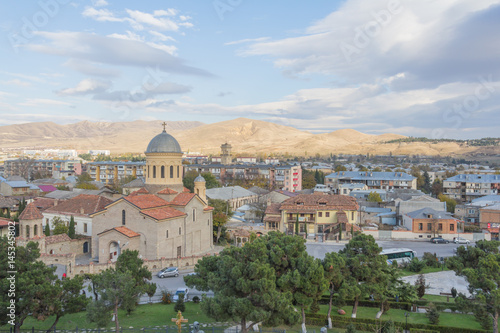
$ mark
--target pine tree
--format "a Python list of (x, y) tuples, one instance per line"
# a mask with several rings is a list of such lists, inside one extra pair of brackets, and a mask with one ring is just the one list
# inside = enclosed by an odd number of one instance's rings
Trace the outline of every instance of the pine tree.
[(72, 239), (76, 238), (75, 237), (75, 225), (74, 216), (71, 216), (69, 224), (68, 232), (68, 236)]
[(49, 236), (51, 235), (50, 232), (50, 227), (49, 223), (46, 223), (44, 231), (45, 236)]
[(178, 295), (178, 298), (174, 307), (174, 310), (176, 314), (179, 310), (181, 312), (185, 312), (184, 294), (182, 293)]
[(439, 323), (439, 318), (440, 314), (436, 306), (432, 303), (429, 304), (429, 309), (426, 315), (428, 318), (430, 323), (434, 325), (438, 325)]

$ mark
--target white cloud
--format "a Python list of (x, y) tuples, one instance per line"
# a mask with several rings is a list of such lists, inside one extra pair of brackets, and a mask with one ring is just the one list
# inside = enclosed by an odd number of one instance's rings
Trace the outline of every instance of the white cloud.
[(176, 31), (180, 28), (175, 22), (170, 19), (164, 18), (162, 17), (158, 18), (151, 14), (143, 12), (137, 10), (133, 10), (127, 9), (127, 12), (136, 25), (134, 26), (139, 30), (141, 30), (142, 25), (147, 25), (151, 27), (154, 27), (161, 30), (172, 31)]
[(250, 38), (233, 41), (224, 43), (224, 45), (234, 45), (246, 43), (257, 42), (262, 42), (266, 41), (270, 39), (270, 37), (262, 37), (258, 38)]
[(98, 7), (103, 7), (108, 5), (108, 2), (104, 0), (92, 0), (93, 6)]
[(148, 32), (159, 40), (162, 41), (170, 41), (175, 42), (175, 39), (170, 36), (167, 36), (159, 32), (152, 30), (148, 31)]
[(155, 10), (153, 13), (154, 16), (175, 16), (178, 14), (178, 10), (171, 8), (170, 8), (166, 10)]
[(58, 91), (57, 94), (62, 96), (67, 95), (84, 95), (91, 94), (100, 93), (105, 91), (111, 87), (111, 82), (107, 81), (98, 80), (92, 79), (84, 79), (77, 84), (75, 88), (69, 88)]
[(120, 71), (104, 67), (95, 63), (87, 61), (81, 59), (75, 60), (77, 59), (70, 59), (62, 65), (82, 73), (86, 75), (104, 77), (116, 77), (120, 75)]
[(82, 14), (84, 17), (91, 18), (98, 21), (105, 22), (122, 22), (126, 20), (123, 18), (119, 18), (115, 17), (113, 13), (110, 10), (106, 9), (96, 9), (92, 7), (86, 7)]
[(69, 103), (57, 100), (50, 99), (36, 98), (27, 98), (25, 102), (19, 103), (18, 104), (18, 105), (23, 106), (37, 107), (44, 106), (70, 106), (71, 104)]
[(12, 79), (14, 80), (5, 81), (1, 81), (2, 84), (9, 85), (13, 85), (25, 87), (28, 87), (32, 85), (32, 83), (27, 81), (23, 81), (19, 79)]

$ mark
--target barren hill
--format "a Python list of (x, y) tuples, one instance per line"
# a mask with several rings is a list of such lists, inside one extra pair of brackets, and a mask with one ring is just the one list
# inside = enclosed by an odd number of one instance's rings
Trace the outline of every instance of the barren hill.
[[(398, 143), (385, 143), (405, 136), (394, 134), (370, 135), (350, 129), (337, 130), (329, 133), (315, 134), (289, 127), (268, 122), (243, 118), (231, 120), (210, 124), (193, 121), (168, 122), (166, 130), (178, 140), (183, 150), (189, 152), (200, 152), (206, 154), (220, 154), (220, 145), (226, 142), (232, 144), (234, 154), (254, 155), (258, 153), (287, 153), (292, 155), (339, 154), (384, 154), (459, 155), (483, 151), (473, 147), (467, 147), (455, 142), (428, 143), (424, 142)], [(53, 147), (79, 149), (109, 149), (114, 154), (131, 152), (136, 153), (143, 153), (150, 140), (162, 131), (161, 121), (140, 121), (111, 123), (103, 122), (96, 123), (85, 121), (67, 125), (60, 125), (50, 122), (4, 126), (0, 126), (0, 148), (13, 147)], [(489, 153), (499, 153), (499, 147), (490, 147)]]

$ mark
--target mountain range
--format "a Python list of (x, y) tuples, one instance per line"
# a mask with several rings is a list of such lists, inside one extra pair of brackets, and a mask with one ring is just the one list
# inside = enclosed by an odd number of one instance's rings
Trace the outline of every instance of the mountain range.
[[(432, 143), (424, 142), (396, 143), (386, 143), (406, 136), (395, 134), (370, 135), (351, 129), (338, 130), (328, 133), (316, 134), (269, 122), (244, 118), (238, 118), (211, 124), (206, 124), (196, 121), (172, 121), (167, 123), (166, 130), (178, 140), (183, 151), (220, 155), (220, 145), (226, 142), (230, 143), (235, 154), (248, 155), (278, 153), (302, 156), (338, 154), (379, 154), (386, 155), (390, 153), (394, 155), (463, 155), (477, 152), (480, 147), (469, 147), (459, 142), (446, 142)], [(14, 125), (0, 126), (0, 148), (28, 147), (78, 149), (76, 150), (103, 149), (109, 150), (114, 154), (144, 152), (150, 140), (162, 131), (162, 121), (102, 122), (82, 121), (74, 124), (62, 125), (51, 122), (38, 122)], [(498, 146), (492, 152), (498, 154)]]

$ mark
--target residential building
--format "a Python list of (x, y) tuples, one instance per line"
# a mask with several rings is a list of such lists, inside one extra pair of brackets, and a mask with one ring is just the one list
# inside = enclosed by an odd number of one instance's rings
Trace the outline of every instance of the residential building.
[(341, 184), (339, 187), (339, 193), (337, 194), (346, 195), (351, 195), (349, 194), (353, 191), (359, 191), (368, 190), (368, 186), (362, 183), (347, 183), (345, 184)]
[(339, 194), (341, 185), (345, 184), (360, 183), (366, 185), (369, 190), (376, 189), (390, 190), (395, 189), (417, 189), (417, 178), (402, 172), (374, 172), (366, 171), (368, 172), (352, 171), (339, 171), (326, 176), (325, 179), (325, 184), (329, 186), (335, 193)]
[(44, 220), (43, 225), (45, 229), (45, 224), (49, 224), (50, 228), (53, 229), (52, 222), (53, 218), (57, 217), (64, 221), (69, 222), (72, 216), (73, 216), (75, 223), (75, 230), (76, 234), (88, 236), (92, 236), (92, 215), (104, 209), (104, 207), (113, 202), (110, 199), (96, 195), (82, 194), (64, 201), (55, 201), (53, 206), (47, 209), (42, 212)]
[(281, 219), (279, 227), (288, 234), (297, 234), (296, 229), (298, 229), (298, 234), (305, 237), (322, 240), (327, 239), (331, 239), (338, 234), (341, 227), (343, 231), (348, 232), (352, 229), (359, 230), (354, 226), (358, 220), (359, 205), (353, 197), (339, 195), (317, 194), (300, 194), (282, 202), (279, 209), (281, 213)]
[(487, 206), (480, 209), (480, 214), (479, 223), (481, 228), (486, 229), (499, 228), (500, 226), (500, 204), (498, 204), (491, 206)]
[(269, 164), (276, 165), (280, 163), (279, 159), (277, 158), (275, 158), (269, 157), (264, 160), (265, 165), (266, 164)]
[(359, 201), (360, 200), (364, 200), (365, 202), (370, 194), (371, 193), (375, 193), (379, 194), (380, 197), (383, 202), (387, 201), (387, 194), (388, 194), (386, 190), (372, 189), (374, 190), (352, 190), (349, 195), (350, 196), (355, 198)]
[(4, 162), (5, 169), (4, 173), (6, 177), (17, 175), (23, 176), (27, 179), (32, 179), (33, 176), (38, 173), (43, 174), (47, 174), (54, 177), (54, 173), (59, 174), (64, 171), (73, 171), (77, 165), (77, 168), (81, 168), (81, 163), (77, 160), (48, 160), (26, 159), (17, 159), (15, 160), (8, 160)]
[(255, 193), (251, 191), (245, 189), (239, 186), (229, 186), (231, 187), (226, 187), (207, 189), (206, 194), (207, 198), (212, 199), (217, 199), (226, 201), (231, 209), (235, 211), (241, 206), (253, 203), (257, 203), (259, 196)]
[(6, 181), (0, 182), (0, 194), (6, 196), (30, 196), (37, 195), (41, 192), (39, 188), (35, 185), (29, 183), (23, 180), (15, 181), (10, 181)]
[(443, 183), (443, 193), (449, 197), (464, 202), (470, 202), (478, 197), (490, 195), (498, 195), (500, 188), (500, 175), (492, 174), (460, 174), (446, 179)]
[(407, 214), (414, 211), (425, 208), (430, 208), (435, 211), (442, 212), (446, 212), (447, 210), (446, 202), (442, 202), (439, 200), (426, 195), (419, 195), (407, 200), (397, 199), (393, 202), (395, 202), (396, 211), (399, 221)]
[(458, 231), (457, 227), (459, 220), (451, 216), (449, 212), (437, 211), (431, 208), (423, 208), (403, 215), (403, 226), (414, 233), (418, 235), (419, 238), (431, 238), (439, 235), (448, 234), (456, 234)]
[(257, 162), (257, 158), (255, 157), (250, 157), (246, 156), (248, 157), (237, 157), (236, 160), (237, 163), (252, 164), (258, 163)]
[(93, 162), (87, 163), (87, 172), (93, 180), (102, 182), (106, 184), (114, 183), (115, 181), (119, 181), (124, 178), (129, 176), (136, 177), (143, 177), (145, 173), (146, 162), (120, 162), (102, 161), (100, 162)]
[(458, 204), (455, 209), (455, 216), (460, 219), (466, 222), (471, 223), (476, 223), (476, 224), (480, 222), (480, 209), (488, 206), (492, 206), (500, 204), (500, 195), (489, 195), (487, 196), (481, 197), (474, 199), (469, 203), (462, 204)]

